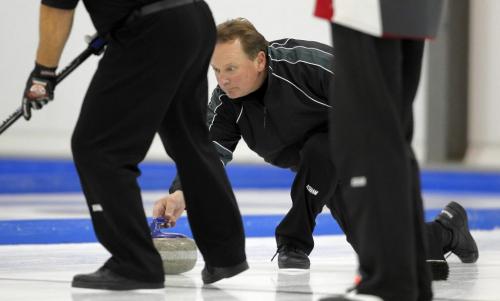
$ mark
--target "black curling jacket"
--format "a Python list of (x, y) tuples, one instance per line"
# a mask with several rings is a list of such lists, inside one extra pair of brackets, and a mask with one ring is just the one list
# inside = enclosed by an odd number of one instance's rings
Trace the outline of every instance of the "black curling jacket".
[[(213, 142), (221, 160), (225, 164), (232, 160), (234, 150), (242, 137), (249, 147), (267, 162), (275, 166), (294, 169), (299, 163), (300, 156), (299, 152), (307, 139), (314, 133), (327, 131), (328, 123), (328, 111), (332, 106), (328, 99), (329, 91), (333, 75), (331, 70), (333, 49), (329, 46), (317, 42), (292, 39), (283, 39), (270, 42), (267, 51), (267, 78), (263, 85), (256, 91), (246, 96), (231, 100), (219, 86), (214, 89), (208, 106), (207, 119), (210, 138)], [(177, 176), (171, 187), (170, 192), (181, 189), (180, 181)]]

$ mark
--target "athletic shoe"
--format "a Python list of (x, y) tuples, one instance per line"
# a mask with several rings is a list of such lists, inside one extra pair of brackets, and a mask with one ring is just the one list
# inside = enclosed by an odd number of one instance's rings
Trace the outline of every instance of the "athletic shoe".
[(291, 245), (283, 245), (278, 248), (277, 252), (278, 256), (278, 267), (281, 269), (310, 269), (310, 261), (307, 254), (302, 250)]
[(477, 261), (479, 254), (476, 243), (469, 230), (467, 214), (464, 208), (459, 204), (455, 202), (451, 202), (443, 209), (436, 219), (436, 221), (452, 232), (452, 240), (448, 250), (458, 256), (463, 263), (473, 263)]

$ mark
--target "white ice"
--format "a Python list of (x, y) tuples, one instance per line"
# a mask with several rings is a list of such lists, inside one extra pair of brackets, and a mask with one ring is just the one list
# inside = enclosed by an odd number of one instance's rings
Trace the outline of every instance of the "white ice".
[[(98, 243), (31, 245), (0, 245), (0, 301), (28, 300), (53, 301), (67, 300), (80, 301), (87, 300), (108, 301), (225, 300), (295, 300), (315, 300), (331, 294), (341, 294), (352, 285), (357, 265), (356, 257), (342, 235), (315, 237), (315, 248), (311, 256), (311, 270), (307, 272), (278, 270), (276, 261), (269, 262), (276, 249), (274, 238), (247, 238), (246, 247), (250, 270), (232, 278), (223, 280), (212, 285), (203, 286), (200, 274), (203, 264), (200, 256), (194, 269), (181, 275), (167, 276), (164, 290), (146, 291), (114, 292), (70, 288), (70, 284), (73, 274), (93, 272), (109, 257), (106, 252)], [(488, 231), (472, 231), (480, 249), (480, 256), (477, 264), (462, 264), (453, 254), (448, 258), (450, 265), (450, 280), (433, 283), (435, 300), (486, 301), (500, 300), (500, 229)], [(81, 194), (59, 194), (55, 195), (0, 195), (0, 219), (71, 218), (88, 217)], [(285, 212), (289, 205), (289, 197), (287, 191), (236, 191), (243, 214), (268, 214)], [(500, 208), (499, 196), (426, 195), (426, 208), (440, 208), (452, 199), (460, 201), (465, 207), (486, 208)], [(162, 194), (158, 192), (144, 193), (146, 212), (150, 210), (153, 200)]]

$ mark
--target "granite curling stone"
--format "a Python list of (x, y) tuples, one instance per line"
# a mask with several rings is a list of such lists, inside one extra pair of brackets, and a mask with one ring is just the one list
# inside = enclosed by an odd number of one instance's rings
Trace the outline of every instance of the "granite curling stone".
[(151, 232), (154, 245), (161, 257), (163, 262), (163, 266), (165, 274), (178, 274), (186, 272), (190, 270), (195, 266), (197, 259), (197, 247), (194, 241), (183, 234), (175, 233), (161, 232), (162, 226), (166, 224), (165, 219), (156, 217), (151, 225)]

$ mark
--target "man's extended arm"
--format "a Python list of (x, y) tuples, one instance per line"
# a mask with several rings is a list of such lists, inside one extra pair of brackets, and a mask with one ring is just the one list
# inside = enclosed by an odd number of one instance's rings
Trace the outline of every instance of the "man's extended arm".
[(38, 48), (36, 58), (37, 63), (46, 67), (57, 67), (63, 50), (70, 33), (72, 27), (74, 14), (74, 9), (63, 9), (52, 7), (42, 4), (40, 8), (39, 39)]
[[(209, 129), (211, 138), (221, 161), (224, 165), (232, 159), (232, 154), (241, 136), (236, 123), (236, 119), (232, 120), (228, 115), (231, 114), (224, 113), (221, 106), (223, 102), (220, 100), (221, 90), (217, 88), (213, 92), (207, 111), (207, 125)], [(153, 217), (163, 217), (168, 220), (167, 227), (173, 227), (185, 208), (185, 201), (181, 183), (178, 174), (177, 174), (169, 190), (170, 194), (156, 201), (153, 210)]]
[[(72, 1), (59, 1), (52, 5), (41, 4), (40, 9), (39, 38), (39, 43), (33, 71), (29, 75), (23, 95), (22, 102), (23, 117), (28, 121), (31, 117), (31, 110), (34, 109), (38, 110), (54, 98), (54, 92), (56, 84), (56, 70), (63, 50), (72, 27), (74, 12), (74, 8), (78, 2)], [(47, 0), (44, 2), (51, 2)]]

